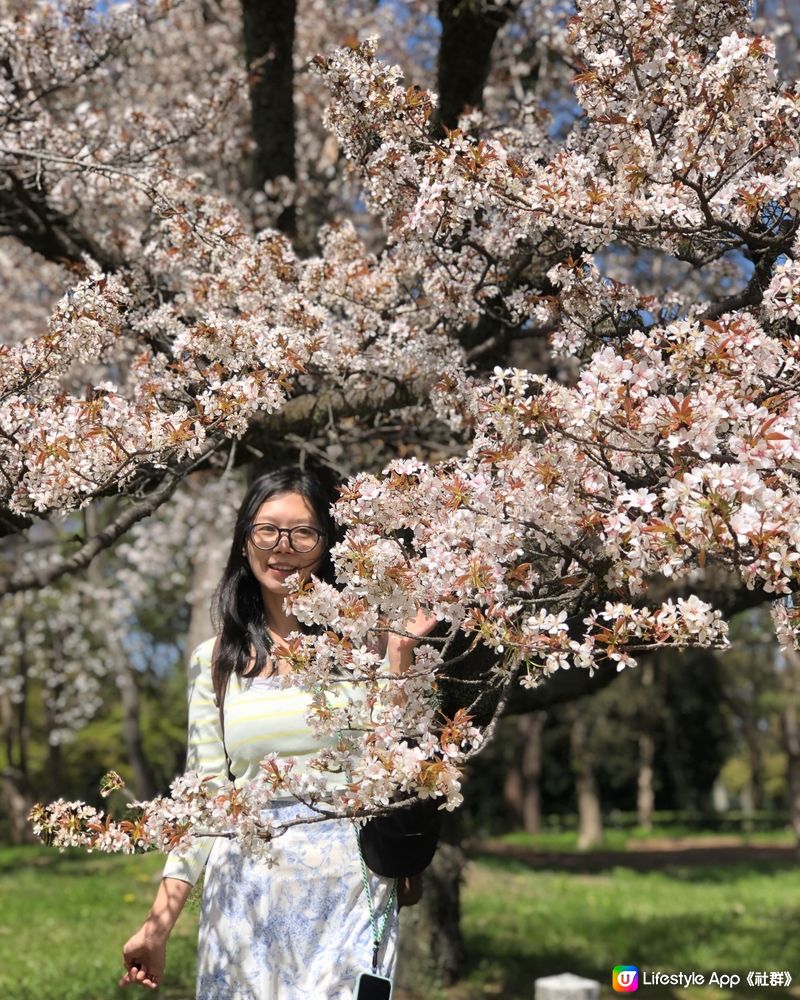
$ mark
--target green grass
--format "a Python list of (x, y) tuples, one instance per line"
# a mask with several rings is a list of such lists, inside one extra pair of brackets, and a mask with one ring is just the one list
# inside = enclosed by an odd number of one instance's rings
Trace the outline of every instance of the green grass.
[[(107, 1000), (146, 995), (141, 989), (120, 991), (116, 984), (122, 972), (121, 947), (145, 917), (153, 898), (163, 865), (162, 856), (112, 857), (37, 848), (5, 848), (0, 851), (0, 996), (6, 1000)], [(197, 909), (189, 904), (170, 941), (168, 953), (168, 984), (159, 994), (169, 1000), (190, 1000), (194, 995), (194, 964)]]
[[(668, 867), (659, 871), (638, 872), (620, 865), (595, 873), (565, 873), (554, 869), (533, 871), (519, 861), (480, 857), (471, 865), (464, 891), (462, 926), (469, 960), (467, 981), (451, 994), (461, 1000), (496, 995), (513, 1000), (531, 997), (535, 978), (569, 971), (604, 983), (603, 997), (618, 996), (610, 988), (611, 969), (618, 964), (630, 964), (652, 970), (740, 973), (743, 982), (737, 989), (658, 987), (639, 988), (637, 996), (707, 1000), (729, 997), (754, 999), (762, 994), (745, 984), (748, 970), (787, 970), (800, 977), (800, 874), (792, 865), (739, 864), (734, 866)], [(800, 991), (773, 988), (763, 992), (771, 997), (800, 996)]]
[[(636, 871), (623, 865), (599, 866), (597, 856), (587, 859), (586, 871), (563, 872), (553, 863), (535, 871), (520, 861), (478, 854), (469, 864), (463, 894), (463, 927), (467, 957), (464, 979), (445, 992), (433, 990), (420, 1000), (477, 1000), (498, 995), (511, 1000), (531, 1000), (535, 978), (568, 970), (603, 982), (605, 999), (617, 996), (610, 989), (610, 969), (616, 964), (633, 964), (652, 970), (745, 973), (750, 969), (789, 970), (800, 979), (800, 873), (791, 862), (690, 866), (665, 864), (657, 871)], [(146, 914), (157, 884), (162, 863), (160, 856), (128, 858), (92, 856), (36, 848), (0, 849), (0, 997), (4, 1000), (108, 1000), (146, 995), (143, 991), (119, 993), (116, 984), (121, 971), (120, 947)], [(170, 942), (167, 984), (159, 995), (169, 1000), (190, 1000), (192, 996), (197, 907), (190, 903)], [(756, 1000), (759, 996), (800, 998), (800, 990), (752, 990), (742, 986), (734, 990), (641, 988), (636, 996), (690, 1000)]]
[[(696, 829), (685, 825), (673, 824), (649, 829), (635, 827), (628, 829), (605, 828), (602, 843), (592, 851), (623, 850), (629, 847), (646, 846), (649, 841), (687, 838), (697, 842), (706, 841), (720, 841), (750, 846), (790, 846), (795, 842), (791, 829), (756, 831), (740, 834)], [(543, 852), (575, 851), (577, 847), (577, 833), (573, 830), (559, 830), (533, 834), (522, 831), (515, 831), (494, 839), (496, 842)]]

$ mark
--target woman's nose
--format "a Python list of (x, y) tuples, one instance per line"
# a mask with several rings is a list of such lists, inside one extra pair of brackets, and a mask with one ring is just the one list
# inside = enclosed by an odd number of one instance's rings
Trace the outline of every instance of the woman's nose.
[(289, 537), (289, 535), (285, 533), (281, 534), (275, 547), (282, 551), (291, 551), (291, 547)]

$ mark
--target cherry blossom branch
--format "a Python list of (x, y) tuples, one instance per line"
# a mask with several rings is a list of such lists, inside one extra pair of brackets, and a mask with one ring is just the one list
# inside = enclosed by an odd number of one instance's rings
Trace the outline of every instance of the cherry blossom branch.
[(184, 478), (221, 447), (222, 442), (216, 441), (209, 445), (190, 463), (167, 471), (161, 484), (142, 500), (128, 505), (123, 512), (102, 530), (82, 544), (78, 550), (71, 555), (35, 568), (18, 571), (0, 583), (0, 596), (49, 585), (64, 576), (86, 568), (99, 552), (109, 547), (135, 524), (155, 511), (171, 497)]
[[(27, 150), (10, 146), (0, 145), (0, 154), (23, 160), (31, 160), (39, 166), (47, 163), (70, 167), (82, 174), (113, 178), (121, 178), (146, 195), (159, 211), (166, 211), (183, 220), (190, 226), (200, 240), (209, 247), (231, 253), (229, 238), (214, 236), (209, 229), (199, 224), (189, 213), (163, 191), (163, 187), (154, 182), (146, 180), (132, 170), (107, 163), (101, 163), (94, 160), (89, 161), (35, 149)], [(5, 169), (10, 170), (6, 164)]]

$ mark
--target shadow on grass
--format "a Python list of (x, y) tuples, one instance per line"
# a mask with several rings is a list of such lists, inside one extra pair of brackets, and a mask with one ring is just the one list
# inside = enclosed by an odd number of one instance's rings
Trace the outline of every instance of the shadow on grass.
[(26, 869), (46, 872), (50, 876), (101, 873), (108, 865), (117, 866), (139, 862), (144, 855), (108, 855), (96, 853), (89, 854), (82, 848), (67, 849), (61, 853), (57, 848), (41, 846), (22, 846), (20, 847), (3, 847), (0, 853), (0, 876), (14, 874)]
[(596, 874), (620, 868), (641, 872), (661, 871), (687, 881), (725, 882), (730, 880), (732, 869), (740, 876), (778, 874), (785, 871), (797, 871), (798, 858), (794, 847), (754, 846), (677, 848), (668, 850), (640, 850), (576, 852), (544, 852), (502, 843), (478, 845), (470, 851), (470, 857), (489, 867), (495, 866), (505, 870), (530, 870), (577, 874)]

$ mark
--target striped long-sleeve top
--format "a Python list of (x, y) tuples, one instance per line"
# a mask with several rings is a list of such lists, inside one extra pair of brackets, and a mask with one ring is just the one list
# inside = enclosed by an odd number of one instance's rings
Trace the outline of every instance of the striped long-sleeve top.
[[(188, 691), (189, 710), (188, 727), (187, 771), (194, 771), (206, 778), (212, 791), (228, 776), (227, 750), (231, 773), (237, 785), (245, 784), (257, 776), (259, 763), (268, 753), (297, 758), (295, 773), (302, 773), (308, 761), (329, 743), (313, 734), (305, 718), (311, 696), (299, 687), (281, 688), (270, 682), (260, 683), (259, 679), (243, 680), (234, 675), (229, 684), (224, 702), (225, 739), (223, 743), (219, 712), (214, 700), (211, 667), (214, 639), (209, 639), (194, 650), (189, 662)], [(199, 838), (186, 855), (169, 854), (163, 876), (176, 878), (195, 884), (206, 862), (215, 838)], [(315, 771), (333, 787), (342, 784), (342, 775)]]

